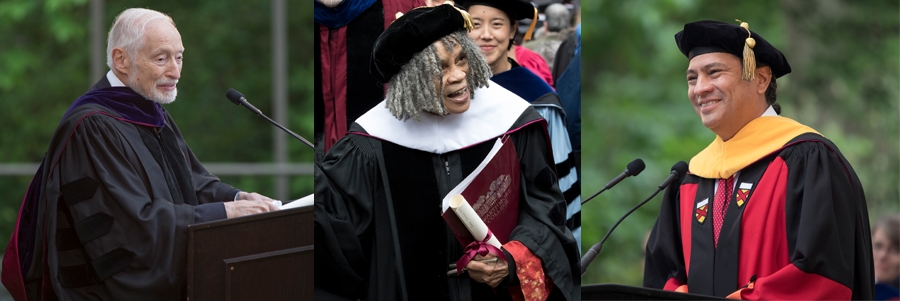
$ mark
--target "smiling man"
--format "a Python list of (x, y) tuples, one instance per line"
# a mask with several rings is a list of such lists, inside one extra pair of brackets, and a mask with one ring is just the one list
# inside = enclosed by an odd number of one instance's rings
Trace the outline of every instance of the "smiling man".
[(185, 49), (173, 20), (163, 13), (145, 9), (128, 9), (117, 16), (109, 33), (107, 53), (110, 72), (71, 105), (57, 128), (43, 162), (30, 186), (20, 211), (16, 229), (11, 238), (3, 260), (2, 281), (15, 299), (104, 300), (181, 300), (185, 287), (186, 227), (191, 224), (277, 210), (269, 198), (255, 193), (246, 193), (224, 183), (207, 171), (192, 153), (170, 115), (160, 106), (175, 101)]
[(715, 140), (690, 161), (690, 171), (681, 184), (667, 190), (658, 219), (647, 244), (644, 286), (739, 299), (770, 300), (873, 299), (872, 253), (867, 210), (862, 187), (853, 169), (834, 144), (813, 129), (780, 115), (780, 106), (776, 102), (776, 79), (792, 71), (783, 54), (743, 23), (739, 25), (713, 21), (700, 21), (688, 24), (674, 36), (679, 49), (689, 60), (686, 75), (689, 100), (704, 125), (716, 134)]
[[(489, 79), (491, 71), (475, 44), (465, 33), (472, 28), (470, 16), (448, 4), (430, 8), (417, 8), (398, 18), (375, 42), (370, 70), (377, 79), (390, 84), (385, 101), (357, 119), (346, 136), (335, 144), (315, 171), (315, 276), (316, 300), (508, 300), (516, 296), (530, 300), (580, 300), (577, 245), (565, 224), (565, 209), (553, 169), (553, 159), (546, 137), (546, 122), (528, 103)], [(454, 266), (467, 252), (441, 218), (443, 197), (473, 171), (486, 156), (498, 137), (506, 137), (514, 147), (521, 172), (509, 175), (520, 179), (518, 212), (505, 213), (518, 216), (518, 222), (498, 253), (479, 254), (460, 274)]]

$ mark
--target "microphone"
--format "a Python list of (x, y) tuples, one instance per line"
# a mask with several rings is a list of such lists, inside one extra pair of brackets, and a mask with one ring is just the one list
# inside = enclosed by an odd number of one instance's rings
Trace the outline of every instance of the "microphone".
[(683, 161), (679, 161), (673, 166), (669, 175), (658, 187), (659, 191), (663, 189), (673, 182), (673, 181), (686, 173), (688, 169), (688, 164)]
[(312, 144), (302, 137), (284, 127), (276, 122), (265, 115), (258, 109), (247, 101), (244, 95), (238, 91), (230, 87), (225, 96), (232, 102), (237, 105), (243, 106), (252, 112), (262, 117), (267, 120), (271, 123), (289, 134), (295, 138), (299, 140), (313, 150), (314, 148), (313, 144)]
[(592, 246), (581, 259), (581, 275), (583, 276), (588, 266), (595, 258), (601, 249), (603, 244), (608, 238), (613, 230), (629, 215), (654, 197), (661, 191), (664, 189), (676, 179), (686, 174), (689, 165), (683, 161), (680, 161), (673, 166), (669, 175), (658, 187), (658, 189), (649, 197), (638, 204), (621, 217), (605, 235), (600, 242)]
[(582, 205), (597, 196), (604, 191), (609, 189), (617, 184), (627, 177), (630, 176), (636, 176), (642, 172), (645, 168), (645, 165), (642, 159), (638, 158), (629, 163), (624, 171), (611, 181), (602, 189), (581, 202)]

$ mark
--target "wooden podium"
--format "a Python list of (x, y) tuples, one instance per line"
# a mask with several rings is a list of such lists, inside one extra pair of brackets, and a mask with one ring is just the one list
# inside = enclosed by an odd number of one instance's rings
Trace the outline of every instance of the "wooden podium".
[(192, 225), (187, 228), (188, 255), (187, 260), (187, 301), (218, 300), (313, 300), (313, 261), (314, 253), (313, 206), (303, 207)]

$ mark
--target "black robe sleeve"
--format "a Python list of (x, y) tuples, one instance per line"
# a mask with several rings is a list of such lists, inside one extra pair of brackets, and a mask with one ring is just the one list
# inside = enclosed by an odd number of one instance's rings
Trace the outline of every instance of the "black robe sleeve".
[(522, 242), (529, 250), (543, 261), (544, 273), (550, 276), (556, 289), (551, 295), (560, 294), (566, 300), (580, 300), (580, 267), (577, 243), (566, 225), (566, 202), (559, 189), (553, 159), (546, 136), (541, 126), (535, 124), (524, 128), (515, 133), (513, 137), (520, 162), (521, 172), (520, 188), (525, 196), (520, 209), (519, 225), (511, 232), (510, 239)]
[[(159, 178), (162, 173), (152, 156), (147, 153), (136, 127), (100, 114), (95, 114), (84, 118), (74, 131), (59, 158), (58, 164), (52, 165), (44, 196), (54, 205), (47, 208), (47, 215), (55, 216), (48, 225), (49, 272), (56, 291), (62, 299), (81, 298), (92, 295), (107, 299), (120, 298), (125, 295), (134, 300), (178, 299), (185, 280), (186, 245), (185, 240), (185, 228), (194, 221), (193, 206), (185, 204), (176, 205), (169, 199), (171, 195), (165, 181)], [(58, 225), (62, 235), (54, 235)]]
[(204, 204), (218, 202), (233, 201), (239, 190), (225, 183), (221, 182), (218, 177), (208, 172), (188, 146), (172, 117), (167, 112), (165, 113), (167, 126), (170, 126), (174, 132), (180, 148), (184, 154), (186, 160), (189, 164), (192, 180), (199, 204)]
[(314, 172), (315, 180), (314, 223), (316, 245), (315, 256), (315, 282), (317, 299), (333, 294), (351, 299), (362, 298), (366, 292), (369, 275), (369, 251), (363, 247), (370, 245), (374, 211), (374, 201), (381, 191), (380, 177), (374, 151), (366, 139), (357, 135), (348, 135), (333, 146), (326, 156), (321, 166), (316, 166)]
[[(682, 248), (679, 215), (679, 190), (681, 185), (670, 185), (666, 190), (662, 201), (658, 218), (652, 229), (646, 245), (643, 286), (658, 289), (677, 287), (687, 283), (687, 277)], [(688, 181), (691, 177), (685, 177), (683, 181)]]
[(855, 173), (833, 144), (827, 141), (799, 143), (788, 148), (779, 155), (788, 167), (788, 175), (785, 208), (788, 250), (791, 264), (769, 276), (757, 278), (754, 290), (741, 292), (742, 299), (763, 299), (768, 300), (794, 298), (817, 299), (872, 299), (874, 288), (872, 264), (871, 237), (863, 192)]

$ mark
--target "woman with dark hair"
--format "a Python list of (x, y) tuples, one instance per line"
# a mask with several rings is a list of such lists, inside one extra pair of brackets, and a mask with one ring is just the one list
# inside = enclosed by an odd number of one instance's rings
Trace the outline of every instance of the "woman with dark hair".
[(872, 228), (872, 236), (874, 267), (874, 271), (876, 283), (875, 288), (875, 300), (900, 300), (900, 217), (893, 215), (889, 215), (881, 218)]

